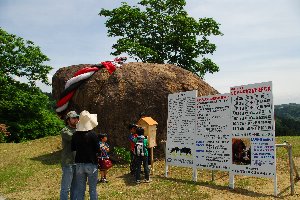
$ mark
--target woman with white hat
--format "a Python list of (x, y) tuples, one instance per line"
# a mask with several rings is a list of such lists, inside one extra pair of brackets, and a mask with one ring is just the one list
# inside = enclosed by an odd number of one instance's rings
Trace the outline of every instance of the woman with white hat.
[(82, 111), (79, 117), (79, 121), (77, 124), (77, 128), (72, 138), (72, 151), (76, 151), (75, 161), (76, 165), (76, 180), (77, 196), (76, 194), (78, 200), (84, 200), (86, 185), (88, 179), (90, 199), (94, 200), (98, 199), (98, 197), (96, 189), (98, 177), (97, 154), (100, 148), (98, 140), (96, 133), (92, 130), (98, 125), (97, 118), (97, 114), (91, 114), (87, 111)]

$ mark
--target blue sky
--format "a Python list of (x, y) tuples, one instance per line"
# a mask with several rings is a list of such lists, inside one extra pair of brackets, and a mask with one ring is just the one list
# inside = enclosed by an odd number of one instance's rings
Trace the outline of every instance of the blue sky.
[[(210, 39), (217, 45), (217, 51), (210, 57), (220, 66), (220, 72), (205, 75), (205, 81), (222, 93), (228, 93), (231, 86), (235, 86), (260, 82), (273, 81), (275, 104), (290, 103), (300, 103), (300, 93), (298, 87), (300, 83), (300, 0), (250, 0), (246, 1), (238, 0), (186, 0), (187, 4), (185, 8), (189, 15), (195, 18), (212, 17), (219, 23), (224, 36)], [(42, 52), (48, 56), (51, 60), (48, 64), (54, 68), (49, 75), (50, 81), (54, 73), (60, 68), (75, 64), (96, 63), (114, 58), (110, 54), (112, 45), (117, 40), (107, 37), (107, 30), (105, 26), (105, 18), (97, 15), (102, 8), (110, 9), (118, 7), (124, 1), (132, 5), (139, 1), (113, 0), (0, 0), (0, 26), (10, 33), (15, 34), (27, 40), (31, 40), (37, 45), (41, 47)], [(51, 87), (40, 84), (43, 91), (51, 92)]]

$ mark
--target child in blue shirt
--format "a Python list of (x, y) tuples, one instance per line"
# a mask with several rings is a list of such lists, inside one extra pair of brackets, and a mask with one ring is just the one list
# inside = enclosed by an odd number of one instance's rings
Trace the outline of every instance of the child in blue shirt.
[[(101, 163), (101, 160), (108, 159), (109, 159), (109, 153), (108, 155), (109, 149), (109, 145), (105, 142), (107, 142), (107, 134), (103, 133), (101, 133), (100, 135), (99, 133), (99, 138), (100, 152), (98, 158), (100, 161), (100, 163)], [(98, 182), (107, 183), (108, 181), (106, 176), (107, 174), (107, 169), (102, 168), (101, 164), (99, 166), (99, 167), (101, 175), (101, 179), (99, 180), (98, 178)]]

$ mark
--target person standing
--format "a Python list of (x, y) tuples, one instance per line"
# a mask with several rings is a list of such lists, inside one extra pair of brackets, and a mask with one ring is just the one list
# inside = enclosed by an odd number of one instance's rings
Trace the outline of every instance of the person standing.
[(79, 116), (75, 111), (71, 111), (67, 113), (65, 121), (67, 126), (63, 128), (61, 132), (62, 144), (62, 153), (61, 158), (62, 176), (61, 182), (60, 199), (63, 200), (67, 200), (70, 192), (70, 198), (71, 200), (75, 199), (75, 172), (76, 168), (74, 158), (75, 160), (75, 152), (71, 152), (71, 144), (72, 136), (76, 130), (76, 125), (78, 122)]
[(135, 145), (134, 140), (137, 136), (136, 132), (137, 126), (138, 125), (131, 123), (133, 124), (129, 124), (128, 128), (130, 132), (130, 134), (128, 138), (130, 143), (130, 172), (133, 175), (135, 175), (136, 168), (135, 163), (134, 151), (134, 147)]
[(108, 169), (103, 166), (103, 161), (109, 159), (109, 154), (108, 154), (110, 150), (107, 141), (107, 135), (106, 133), (102, 133), (98, 135), (100, 141), (99, 142), (100, 148), (100, 152), (98, 158), (98, 159), (100, 163), (100, 169), (101, 179), (97, 181), (99, 182), (97, 183), (106, 183), (108, 182), (107, 177), (107, 173)]
[(87, 180), (88, 181), (90, 198), (92, 200), (97, 200), (98, 198), (96, 189), (98, 177), (98, 169), (97, 154), (100, 148), (100, 147), (96, 133), (92, 130), (98, 125), (97, 118), (97, 114), (91, 114), (85, 110), (80, 113), (79, 120), (76, 131), (73, 136), (71, 145), (72, 151), (76, 151), (75, 161), (76, 165), (76, 187), (77, 191), (76, 196), (78, 200), (84, 200)]
[(138, 136), (133, 140), (135, 144), (134, 150), (136, 166), (136, 176), (135, 174), (136, 183), (139, 184), (141, 183), (141, 175), (140, 177), (141, 171), (141, 165), (143, 164), (145, 176), (145, 181), (143, 182), (149, 183), (150, 181), (149, 173), (148, 160), (148, 152), (146, 147), (148, 146), (148, 141), (144, 136), (144, 130), (142, 127), (138, 127), (136, 131)]

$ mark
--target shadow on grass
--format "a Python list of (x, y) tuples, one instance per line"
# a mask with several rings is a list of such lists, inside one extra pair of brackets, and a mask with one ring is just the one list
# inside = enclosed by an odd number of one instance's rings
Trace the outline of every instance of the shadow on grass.
[(130, 173), (125, 173), (127, 174), (123, 174), (122, 176), (119, 176), (119, 178), (123, 178), (124, 181), (127, 186), (132, 186), (136, 185), (135, 178), (135, 176)]
[[(195, 185), (206, 187), (217, 190), (226, 190), (232, 193), (234, 193), (252, 197), (274, 197), (274, 195), (269, 195), (247, 190), (248, 189), (239, 188), (231, 189), (227, 186), (217, 185), (213, 182), (211, 181), (202, 181), (196, 182), (189, 180), (185, 180), (173, 178), (159, 177), (158, 178), (160, 179), (172, 181), (180, 183)], [(275, 198), (282, 199), (284, 198), (279, 196), (279, 195)]]
[(61, 150), (57, 151), (43, 155), (32, 158), (31, 159), (31, 160), (38, 161), (45, 165), (55, 165), (60, 163), (61, 161)]

